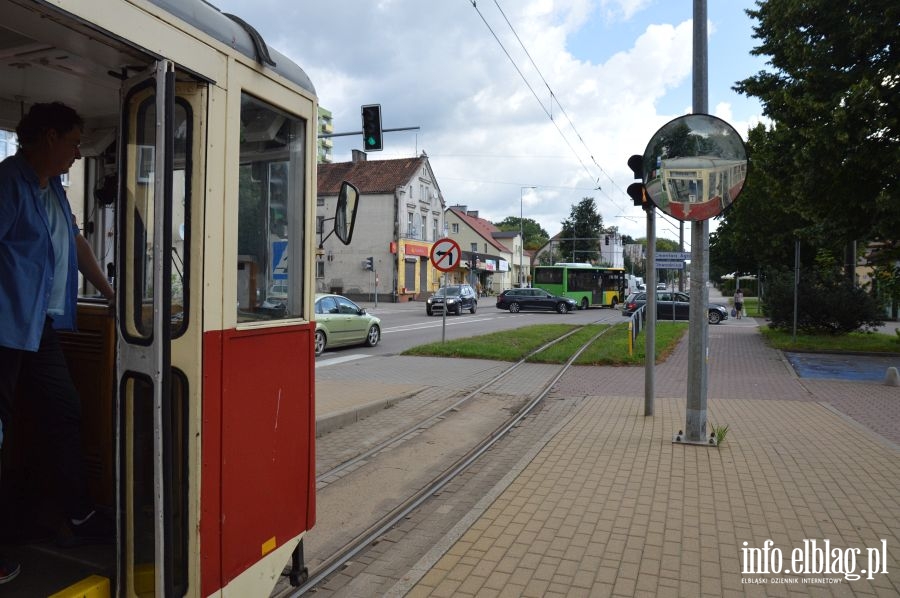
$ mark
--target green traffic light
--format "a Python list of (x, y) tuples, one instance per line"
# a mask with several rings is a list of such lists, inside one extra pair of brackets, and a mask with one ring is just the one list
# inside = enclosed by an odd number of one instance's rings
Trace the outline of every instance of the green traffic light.
[(374, 137), (370, 136), (371, 137), (367, 137), (366, 141), (366, 145), (369, 146), (373, 146), (375, 145), (375, 141)]

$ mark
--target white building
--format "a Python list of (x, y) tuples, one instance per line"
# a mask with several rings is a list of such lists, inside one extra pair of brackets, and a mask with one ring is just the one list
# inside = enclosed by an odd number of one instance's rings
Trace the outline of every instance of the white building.
[[(318, 165), (317, 240), (323, 240), (322, 230), (330, 230), (337, 196), (342, 182), (346, 180), (356, 185), (360, 192), (358, 213), (351, 245), (345, 246), (333, 237), (323, 241), (316, 259), (316, 292), (337, 292), (359, 300), (370, 300), (376, 292), (386, 300), (407, 300), (425, 297), (438, 287), (440, 272), (431, 266), (429, 258), (433, 242), (444, 235), (444, 200), (426, 154), (411, 158), (368, 161), (365, 152), (355, 151), (351, 162)], [(374, 271), (367, 270), (364, 265), (368, 257), (373, 257)]]
[(462, 251), (462, 260), (465, 267), (453, 273), (451, 280), (458, 282), (464, 281), (481, 288), (483, 292), (496, 294), (504, 290), (518, 285), (520, 280), (530, 281), (530, 259), (528, 253), (521, 251), (522, 239), (518, 231), (510, 232), (501, 231), (489, 221), (481, 218), (477, 210), (470, 210), (464, 205), (456, 205), (447, 209), (445, 216), (448, 229), (447, 236), (458, 243)]

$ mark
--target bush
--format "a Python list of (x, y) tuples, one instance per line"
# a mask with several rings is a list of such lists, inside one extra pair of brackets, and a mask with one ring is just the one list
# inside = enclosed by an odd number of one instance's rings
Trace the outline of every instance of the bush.
[[(801, 271), (798, 289), (797, 329), (806, 334), (843, 334), (859, 330), (869, 330), (881, 325), (881, 311), (877, 301), (862, 289), (849, 284), (833, 273), (814, 270)], [(770, 327), (785, 330), (793, 330), (794, 276), (792, 272), (779, 272), (770, 277), (766, 290), (765, 312), (771, 321)]]
[[(754, 297), (758, 296), (758, 282), (756, 279), (742, 278), (740, 282), (741, 288), (745, 297)], [(721, 293), (727, 297), (733, 296), (735, 292), (735, 284), (737, 282), (733, 279), (729, 280), (727, 279), (721, 282), (718, 286)]]

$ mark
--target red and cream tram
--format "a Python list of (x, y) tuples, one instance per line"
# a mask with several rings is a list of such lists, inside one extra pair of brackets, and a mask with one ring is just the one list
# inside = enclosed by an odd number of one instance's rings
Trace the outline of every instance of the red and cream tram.
[[(62, 335), (67, 359), (82, 399), (84, 442), (93, 499), (113, 515), (118, 527), (115, 547), (72, 554), (39, 539), (0, 546), (0, 554), (23, 562), (23, 574), (2, 589), (4, 595), (104, 595), (104, 583), (115, 596), (267, 596), (287, 566), (294, 577), (302, 577), (302, 538), (315, 522), (315, 452), (313, 315), (317, 98), (305, 71), (267, 46), (252, 27), (200, 0), (0, 0), (0, 126), (9, 132), (32, 103), (61, 101), (76, 109), (85, 121), (79, 166), (69, 173), (67, 192), (84, 234), (113, 278), (118, 300), (112, 309), (84, 282), (79, 302), (78, 331)], [(53, 524), (52, 508), (44, 509), (39, 414), (28, 413), (27, 397), (19, 397), (14, 424), (4, 442), (1, 489), (8, 499), (3, 518), (25, 505), (18, 522)], [(334, 232), (349, 243), (356, 208), (356, 190), (346, 184), (339, 199)], [(65, 589), (93, 573), (83, 594)]]
[(726, 209), (740, 193), (746, 178), (747, 170), (747, 160), (727, 159), (712, 156), (665, 158), (661, 160), (659, 187), (661, 207), (680, 220), (700, 221), (709, 219)]

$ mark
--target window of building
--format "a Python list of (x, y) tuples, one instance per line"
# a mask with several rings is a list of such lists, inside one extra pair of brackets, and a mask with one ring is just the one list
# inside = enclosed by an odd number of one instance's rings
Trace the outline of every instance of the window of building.
[(325, 261), (320, 258), (316, 262), (316, 279), (323, 279), (325, 276)]
[(470, 246), (470, 251), (475, 252), (477, 252), (477, 242), (472, 242)]
[(459, 224), (457, 223), (452, 223), (451, 226), (451, 232), (455, 234), (459, 233)]
[(439, 222), (437, 218), (434, 218), (433, 221), (432, 234), (432, 238), (433, 240), (437, 240), (439, 238), (438, 234), (438, 230)]
[(325, 217), (323, 216), (317, 216), (316, 219), (316, 233), (321, 235), (324, 229), (324, 225)]
[(427, 217), (424, 213), (420, 216), (421, 222), (421, 236), (422, 240), (427, 240), (426, 238), (427, 222)]

